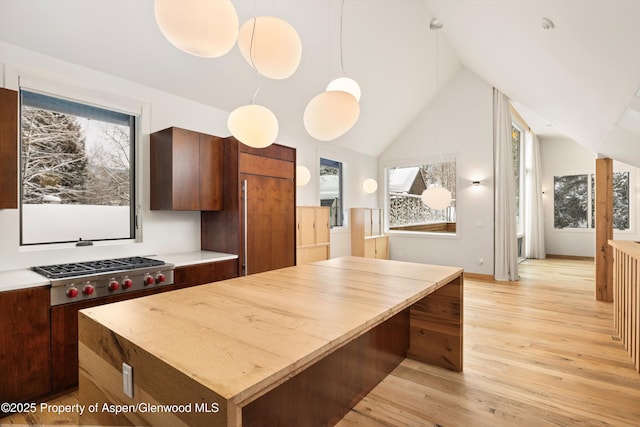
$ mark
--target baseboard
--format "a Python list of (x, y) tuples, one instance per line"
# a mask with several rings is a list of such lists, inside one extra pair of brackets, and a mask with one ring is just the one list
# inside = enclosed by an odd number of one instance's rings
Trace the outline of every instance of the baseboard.
[(577, 260), (594, 261), (594, 257), (580, 256), (565, 255), (551, 254), (546, 254), (546, 258), (559, 259), (573, 260)]
[(466, 279), (480, 281), (490, 282), (494, 281), (494, 275), (482, 274), (466, 272), (463, 272), (463, 277)]

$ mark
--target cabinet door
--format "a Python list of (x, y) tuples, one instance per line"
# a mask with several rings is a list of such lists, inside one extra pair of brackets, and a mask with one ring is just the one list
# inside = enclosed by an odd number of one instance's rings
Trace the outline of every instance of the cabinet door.
[(378, 236), (382, 234), (381, 221), (382, 216), (381, 211), (380, 209), (371, 209), (371, 235), (374, 236)]
[(315, 208), (315, 221), (316, 225), (315, 229), (316, 233), (316, 243), (330, 243), (330, 210), (327, 206), (323, 208)]
[(375, 239), (375, 257), (381, 259), (387, 259), (389, 258), (388, 253), (388, 238), (389, 237), (385, 236), (384, 237), (380, 237)]
[(364, 236), (367, 237), (372, 236), (372, 213), (371, 209), (364, 209), (363, 208), (362, 213), (364, 217), (363, 221), (364, 223)]
[(221, 138), (204, 134), (199, 134), (199, 171), (198, 175), (199, 195), (199, 199), (198, 210), (205, 211), (210, 211), (221, 210), (223, 207), (222, 190), (223, 170), (223, 147)]
[(18, 159), (17, 155), (18, 151), (18, 95), (16, 91), (0, 88), (0, 209), (5, 208), (17, 208), (18, 200)]
[(376, 239), (366, 239), (364, 242), (364, 257), (371, 258), (376, 258)]
[(298, 229), (299, 235), (299, 245), (302, 246), (314, 245), (316, 242), (316, 213), (314, 208), (303, 207), (298, 209), (299, 217), (299, 225)]
[(163, 171), (172, 175), (171, 193), (172, 195), (172, 210), (199, 210), (200, 200), (200, 178), (199, 174), (200, 168), (200, 149), (199, 134), (195, 132), (182, 129), (174, 128), (173, 134), (172, 159), (171, 171)]
[(50, 320), (49, 287), (0, 292), (0, 402), (17, 402), (34, 399), (50, 392)]
[(245, 269), (247, 275), (295, 265), (295, 188), (293, 179), (287, 179), (244, 174), (240, 174), (241, 183), (246, 181), (246, 213), (247, 221), (244, 228), (247, 242), (246, 250)]

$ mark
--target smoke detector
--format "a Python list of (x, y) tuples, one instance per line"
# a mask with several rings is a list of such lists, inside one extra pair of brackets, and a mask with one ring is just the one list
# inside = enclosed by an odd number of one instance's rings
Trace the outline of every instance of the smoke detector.
[(545, 17), (543, 17), (541, 21), (541, 27), (546, 30), (550, 30), (555, 28), (555, 24), (549, 19)]
[(444, 27), (440, 20), (438, 18), (434, 18), (430, 21), (430, 26), (428, 27), (432, 30), (438, 30)]

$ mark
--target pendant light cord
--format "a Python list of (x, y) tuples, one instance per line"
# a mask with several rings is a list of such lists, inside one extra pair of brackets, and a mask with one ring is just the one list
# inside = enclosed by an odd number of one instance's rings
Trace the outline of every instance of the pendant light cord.
[(340, 62), (342, 71), (344, 76), (346, 76), (346, 72), (344, 67), (343, 54), (343, 26), (344, 8), (345, 0), (342, 0), (341, 6), (340, 23)]
[(251, 36), (249, 53), (251, 65), (256, 71), (256, 77), (255, 81), (256, 89), (252, 98), (251, 104), (255, 104), (255, 100), (260, 89), (260, 85), (259, 78), (260, 75), (254, 62), (253, 56), (254, 44), (254, 40), (256, 28), (257, 18), (256, 0), (253, 0), (253, 14), (254, 16)]

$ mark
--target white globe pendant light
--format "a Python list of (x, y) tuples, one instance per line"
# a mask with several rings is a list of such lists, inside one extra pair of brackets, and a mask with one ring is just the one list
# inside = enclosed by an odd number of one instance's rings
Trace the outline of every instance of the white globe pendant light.
[(429, 207), (433, 209), (440, 210), (444, 209), (450, 206), (452, 198), (451, 192), (443, 187), (438, 186), (434, 186), (424, 190), (421, 196), (422, 202)]
[(345, 77), (341, 77), (335, 79), (330, 82), (326, 89), (328, 91), (343, 91), (352, 94), (359, 103), (361, 95), (361, 90), (357, 82), (351, 78)]
[(279, 18), (271, 16), (260, 16), (248, 20), (240, 27), (238, 38), (238, 47), (244, 59), (262, 75), (272, 79), (285, 79), (292, 75), (298, 67), (302, 53), (302, 44), (299, 36), (294, 27), (287, 22)]
[(277, 138), (279, 127), (277, 119), (273, 112), (264, 106), (253, 104), (238, 107), (229, 115), (227, 124), (230, 132), (235, 138), (244, 144), (256, 148), (263, 148), (272, 144)]
[(341, 91), (329, 91), (320, 93), (310, 101), (305, 109), (303, 118), (305, 128), (310, 135), (315, 138), (322, 141), (329, 141), (338, 138), (344, 134), (357, 122), (360, 112), (359, 104), (355, 97), (349, 93)]
[(230, 0), (154, 0), (154, 13), (156, 21), (161, 31), (171, 44), (188, 53), (199, 57), (212, 58), (221, 56), (229, 52), (237, 40), (239, 23), (236, 11)]

